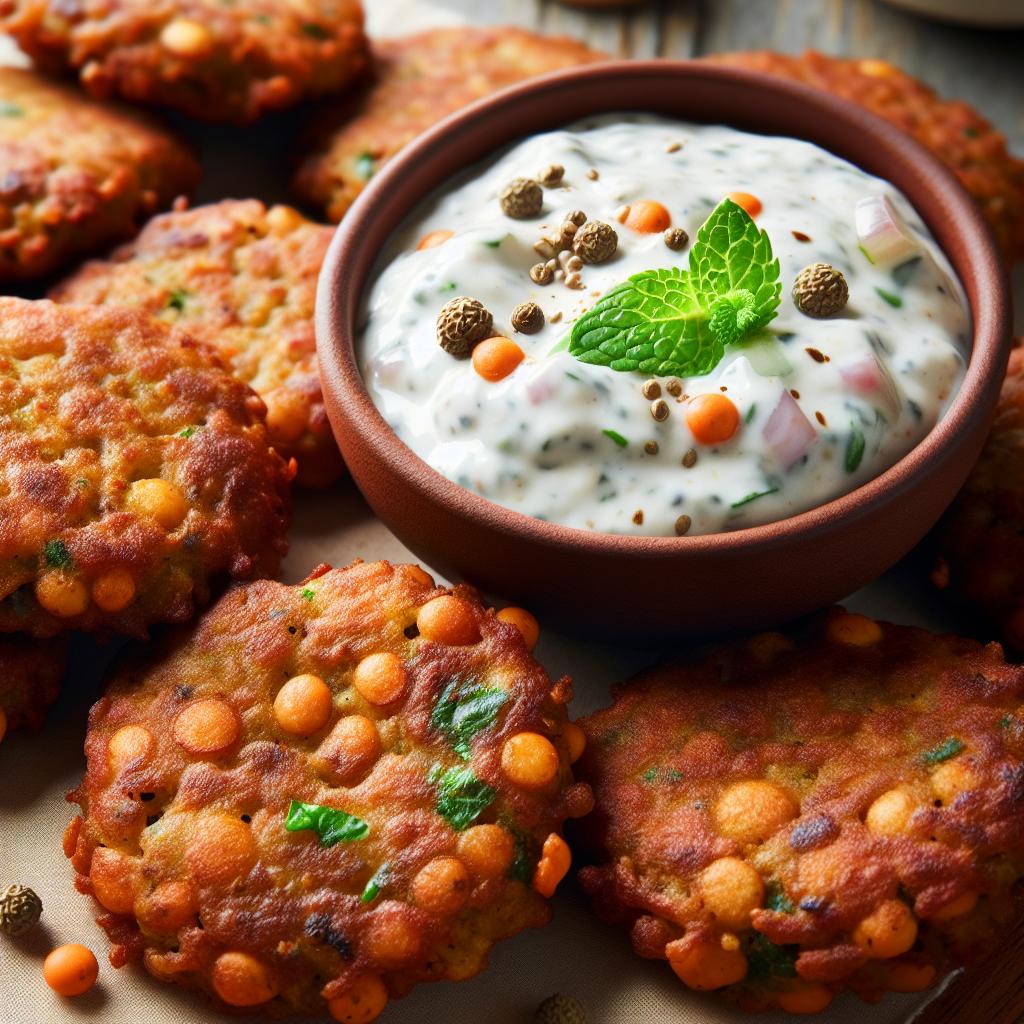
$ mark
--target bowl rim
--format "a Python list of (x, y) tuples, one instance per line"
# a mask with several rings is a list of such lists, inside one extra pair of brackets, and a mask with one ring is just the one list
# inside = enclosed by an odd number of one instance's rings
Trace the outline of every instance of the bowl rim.
[[(347, 432), (356, 431), (383, 467), (432, 504), (473, 519), (499, 534), (542, 548), (572, 549), (590, 555), (625, 555), (642, 560), (676, 555), (699, 556), (760, 552), (829, 536), (840, 521), (853, 522), (909, 495), (922, 471), (945, 460), (957, 435), (981, 412), (990, 418), (1005, 372), (1010, 346), (1010, 309), (1008, 275), (982, 211), (951, 171), (911, 136), (865, 109), (826, 92), (766, 74), (700, 60), (651, 60), (598, 62), (534, 78), (485, 97), (445, 118), (406, 146), (377, 172), (342, 220), (329, 247), (318, 283), (315, 320), (318, 355), (329, 417), (344, 456)], [(589, 87), (597, 103), (592, 114), (640, 109), (604, 100), (623, 79), (649, 80), (652, 87), (732, 84), (760, 95), (769, 92), (832, 126), (871, 136), (880, 162), (914, 170), (915, 185), (963, 238), (964, 264), (973, 268), (968, 280), (953, 256), (943, 247), (968, 298), (973, 338), (964, 378), (949, 408), (927, 435), (893, 466), (850, 492), (794, 516), (733, 531), (672, 537), (601, 533), (541, 520), (498, 504), (442, 476), (407, 446), (378, 411), (365, 385), (354, 351), (365, 290), (382, 249), (367, 257), (361, 241), (374, 221), (385, 220), (387, 241), (422, 201), (438, 189), (451, 174), (409, 189), (410, 172), (421, 164), (441, 164), (453, 141), (492, 131), (504, 112), (539, 94), (552, 98)], [(467, 166), (496, 154), (525, 134), (517, 130), (475, 154)], [(922, 209), (921, 194), (912, 194), (904, 184), (903, 191), (936, 238), (945, 232)], [(798, 130), (789, 136), (811, 142), (859, 166), (863, 164)], [(548, 131), (568, 120), (553, 116), (530, 132)], [(393, 201), (405, 189), (415, 194), (411, 202)], [(725, 123), (713, 117), (702, 123)]]

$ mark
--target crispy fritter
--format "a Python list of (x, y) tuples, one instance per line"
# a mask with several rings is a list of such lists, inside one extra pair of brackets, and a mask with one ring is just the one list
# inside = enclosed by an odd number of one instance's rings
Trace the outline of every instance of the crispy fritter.
[(326, 111), (315, 121), (312, 133), (316, 151), (300, 167), (295, 189), (310, 202), (325, 208), (329, 220), (338, 222), (375, 171), (406, 144), (446, 116), (480, 98), (525, 79), (573, 66), (608, 58), (567, 37), (547, 37), (517, 28), (460, 27), (435, 29), (404, 38), (379, 40), (374, 45), (375, 80), (357, 97), (340, 108)]
[(1006, 664), (1001, 647), (882, 623), (833, 609), (792, 638), (774, 632), (715, 649), (686, 663), (654, 670), (617, 690), (613, 705), (581, 722), (590, 743), (580, 769), (593, 786), (599, 812), (589, 819), (600, 862), (579, 875), (601, 913), (632, 928), (633, 947), (645, 957), (665, 958), (678, 976), (693, 989), (726, 988), (745, 1008), (812, 1012), (825, 1008), (838, 990), (852, 989), (871, 1001), (886, 991), (919, 991), (955, 965), (977, 957), (1024, 909), (1024, 668)]
[(144, 635), (150, 623), (186, 621), (221, 577), (245, 578), (274, 573), (286, 548), (290, 467), (268, 444), (262, 400), (226, 372), (213, 351), (182, 332), (134, 312), (4, 298), (0, 300), (0, 632), (27, 631), (43, 637), (66, 627)]
[(90, 93), (101, 99), (119, 96), (130, 101), (172, 108), (204, 120), (246, 123), (307, 97), (324, 95), (344, 88), (365, 69), (367, 62), (362, 7), (357, 0), (137, 0), (0, 0), (0, 25), (41, 68), (54, 74), (74, 70)]
[(321, 487), (339, 478), (343, 468), (323, 405), (316, 358), (313, 318), (317, 277), (334, 228), (312, 223), (287, 206), (266, 207), (258, 200), (228, 200), (154, 218), (136, 239), (113, 254), (110, 260), (90, 263), (50, 293), (55, 301), (140, 308), (164, 321), (181, 326), (197, 338), (216, 347), (235, 375), (259, 393), (268, 406), (267, 423), (271, 441), (283, 455), (297, 457), (298, 482)]
[(44, 642), (18, 635), (0, 635), (0, 740), (7, 731), (23, 727), (36, 730), (42, 725), (47, 709), (56, 700), (66, 664), (67, 645), (64, 637)]
[(724, 54), (711, 58), (717, 61), (791, 79), (832, 93), (862, 106), (914, 137), (955, 172), (964, 186), (980, 205), (1008, 261), (1024, 258), (1024, 162), (1008, 152), (1004, 136), (966, 102), (942, 99), (928, 86), (885, 61), (873, 59), (849, 59), (832, 57), (810, 50), (799, 56), (763, 51)]
[(993, 424), (981, 455), (965, 485), (937, 530), (939, 552), (931, 579), (941, 589), (946, 589), (966, 607), (980, 613), (1014, 650), (1024, 650), (1024, 348), (1012, 349)]
[(523, 633), (486, 609), (470, 588), (440, 589), (419, 567), (380, 562), (333, 570), (323, 565), (297, 587), (266, 581), (233, 587), (191, 632), (177, 635), (155, 656), (142, 656), (121, 668), (89, 717), (86, 779), (74, 795), (84, 814), (70, 825), (65, 844), (84, 890), (109, 912), (99, 920), (114, 942), (113, 964), (140, 958), (155, 977), (201, 989), (234, 1006), (263, 1004), (269, 1013), (324, 1013), (326, 999), (338, 1020), (371, 1020), (343, 1015), (357, 997), (380, 1006), (424, 980), (465, 978), (481, 970), (494, 941), (548, 920), (546, 900), (569, 867), (568, 849), (557, 833), (564, 819), (592, 808), (589, 786), (573, 783), (569, 763), (579, 731), (566, 720), (569, 680), (552, 681), (530, 654)]
[(172, 136), (141, 115), (96, 103), (68, 87), (48, 81), (31, 72), (0, 66), (0, 282), (44, 277), (78, 257), (130, 236), (145, 217), (196, 187), (200, 172), (195, 159)]

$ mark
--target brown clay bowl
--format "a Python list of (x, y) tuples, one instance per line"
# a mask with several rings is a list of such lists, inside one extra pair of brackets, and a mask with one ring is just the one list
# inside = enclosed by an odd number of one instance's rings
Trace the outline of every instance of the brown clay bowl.
[[(880, 575), (919, 542), (957, 493), (981, 449), (1004, 373), (1010, 342), (1008, 287), (995, 246), (976, 206), (949, 172), (917, 143), (866, 111), (823, 93), (746, 71), (694, 62), (630, 62), (583, 67), (522, 84), (457, 113), (407, 147), (380, 172), (347, 215), (329, 249), (320, 279), (316, 323), (325, 398), (332, 426), (354, 479), (379, 517), (418, 557), (449, 578), (463, 580), (591, 634), (615, 638), (731, 631), (775, 624), (833, 602)], [(973, 347), (963, 385), (944, 418), (918, 446), (887, 472), (844, 497), (783, 521), (730, 533), (678, 538), (640, 538), (590, 533), (533, 519), (488, 501), (442, 477), (397, 439), (368, 396), (353, 354), (361, 297), (385, 242), (421, 199), (461, 170), (515, 140), (600, 112), (630, 109), (810, 140), (896, 185), (910, 198), (949, 257), (968, 295), (973, 317)]]

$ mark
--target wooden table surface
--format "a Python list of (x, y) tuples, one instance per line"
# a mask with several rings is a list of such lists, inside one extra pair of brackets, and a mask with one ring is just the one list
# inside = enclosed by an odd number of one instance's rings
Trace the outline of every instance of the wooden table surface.
[[(685, 57), (739, 49), (770, 49), (797, 54), (810, 46), (832, 54), (888, 59), (929, 83), (941, 94), (967, 100), (1003, 131), (1013, 149), (1024, 156), (1024, 31), (974, 29), (927, 20), (870, 0), (648, 0), (639, 6), (599, 12), (570, 8), (554, 0), (433, 0), (434, 5), (480, 24), (515, 24), (549, 33), (565, 33), (587, 41), (596, 47), (623, 57)], [(1024, 933), (1009, 937), (999, 954), (952, 984), (912, 1024), (1019, 1024), (1024, 1021)]]

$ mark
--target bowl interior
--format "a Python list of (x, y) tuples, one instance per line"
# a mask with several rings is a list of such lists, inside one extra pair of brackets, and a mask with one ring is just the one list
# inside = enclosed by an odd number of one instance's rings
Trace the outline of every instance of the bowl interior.
[[(797, 535), (810, 540), (828, 533), (838, 517), (854, 518), (872, 511), (880, 500), (895, 501), (912, 489), (915, 475), (926, 463), (937, 469), (954, 457), (949, 442), (994, 408), (1009, 349), (1009, 305), (1006, 275), (983, 216), (951, 172), (915, 141), (865, 110), (821, 92), (752, 72), (688, 60), (596, 64), (527, 82), (456, 113), (414, 142), (376, 175), (341, 225), (326, 260), (317, 302), (317, 334), (325, 385), (344, 406), (344, 429), (336, 430), (344, 454), (347, 431), (357, 430), (386, 467), (431, 500), (447, 504), (453, 511), (485, 519), (494, 531), (539, 543), (660, 558), (668, 550), (695, 552), (742, 546), (783, 545)], [(622, 110), (643, 111), (692, 121), (718, 123), (758, 133), (785, 135), (810, 141), (889, 181), (906, 194), (947, 255), (967, 294), (973, 322), (973, 345), (964, 382), (945, 415), (927, 437), (896, 465), (855, 491), (792, 518), (728, 533), (678, 538), (595, 534), (536, 520), (488, 501), (437, 474), (399, 440), (368, 397), (354, 355), (363, 290), (388, 239), (420, 202), (452, 178), (521, 137), (559, 127), (586, 116)]]

